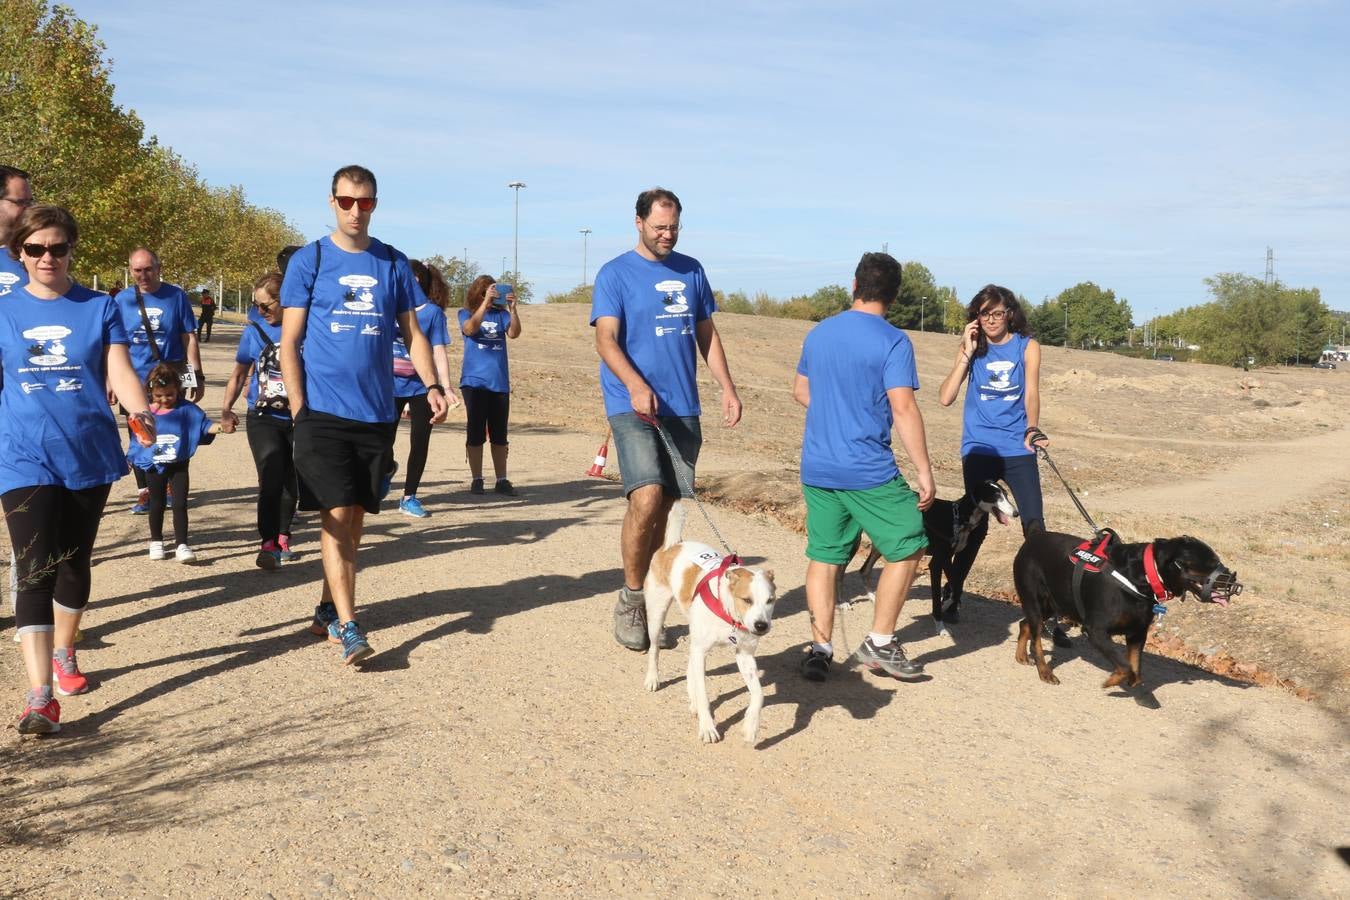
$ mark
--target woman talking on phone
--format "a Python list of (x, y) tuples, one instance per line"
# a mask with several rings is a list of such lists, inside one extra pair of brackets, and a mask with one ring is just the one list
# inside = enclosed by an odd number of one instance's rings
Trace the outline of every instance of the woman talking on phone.
[(516, 491), (507, 477), (508, 442), (507, 438), (510, 392), (506, 342), (519, 336), (522, 328), (512, 285), (498, 284), (488, 275), (475, 278), (466, 292), (463, 309), (459, 311), (458, 319), (464, 342), (461, 380), (460, 384), (466, 411), (466, 453), (472, 477), (471, 493), (484, 494), (483, 468), (483, 444), (490, 441), (496, 493), (515, 497)]
[[(1044, 527), (1041, 489), (1035, 446), (1048, 446), (1049, 440), (1039, 427), (1040, 409), (1039, 375), (1042, 347), (1029, 334), (1026, 317), (1015, 295), (1005, 287), (990, 284), (979, 290), (966, 309), (968, 320), (951, 370), (940, 386), (939, 402), (948, 407), (955, 401), (963, 384), (968, 385), (964, 407), (961, 454), (964, 486), (968, 495), (985, 480), (1002, 480), (1009, 486), (1019, 510), (1024, 534)], [(973, 557), (985, 535), (987, 521), (971, 536), (966, 552)]]

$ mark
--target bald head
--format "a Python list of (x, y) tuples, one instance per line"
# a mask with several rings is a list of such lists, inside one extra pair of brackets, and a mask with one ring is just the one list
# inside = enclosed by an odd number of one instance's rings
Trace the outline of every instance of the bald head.
[(143, 292), (152, 292), (158, 290), (161, 284), (160, 272), (161, 272), (160, 262), (156, 254), (147, 248), (139, 247), (130, 254), (128, 264), (132, 280)]

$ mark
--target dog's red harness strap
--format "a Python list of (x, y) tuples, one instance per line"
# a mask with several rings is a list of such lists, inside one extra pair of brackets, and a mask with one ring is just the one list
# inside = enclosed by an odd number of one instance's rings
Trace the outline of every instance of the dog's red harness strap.
[(1149, 543), (1144, 552), (1144, 569), (1147, 580), (1157, 602), (1162, 603), (1174, 597), (1164, 586), (1157, 568), (1153, 543)]
[(707, 572), (700, 580), (696, 588), (696, 593), (710, 610), (720, 619), (741, 631), (749, 631), (746, 627), (727, 613), (717, 594), (713, 590), (711, 585), (714, 579), (721, 579), (729, 568), (742, 562), (734, 553), (723, 558), (717, 567)]

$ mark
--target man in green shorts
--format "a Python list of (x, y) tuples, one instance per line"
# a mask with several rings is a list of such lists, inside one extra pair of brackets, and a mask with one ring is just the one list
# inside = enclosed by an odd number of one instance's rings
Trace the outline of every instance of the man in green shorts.
[[(812, 624), (812, 642), (800, 665), (804, 678), (824, 681), (833, 657), (832, 636), (837, 572), (848, 563), (861, 532), (866, 532), (887, 563), (878, 583), (872, 630), (854, 654), (862, 664), (898, 678), (912, 679), (922, 675), (922, 667), (909, 660), (893, 631), (927, 544), (921, 513), (936, 496), (923, 423), (913, 392), (919, 388), (912, 346), (906, 335), (886, 321), (885, 313), (900, 294), (901, 264), (885, 253), (865, 253), (856, 269), (852, 307), (816, 325), (805, 340), (793, 389), (795, 399), (807, 408), (800, 469), (807, 511), (807, 602)], [(891, 427), (897, 428), (903, 448), (917, 469), (918, 497), (900, 474), (891, 445)]]

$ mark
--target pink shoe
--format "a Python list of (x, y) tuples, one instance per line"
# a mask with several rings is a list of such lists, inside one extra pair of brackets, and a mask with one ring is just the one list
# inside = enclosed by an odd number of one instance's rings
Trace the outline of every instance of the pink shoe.
[(56, 692), (64, 696), (70, 696), (84, 693), (89, 690), (89, 685), (86, 677), (79, 671), (75, 650), (71, 648), (63, 650), (59, 648), (53, 651), (52, 664)]

